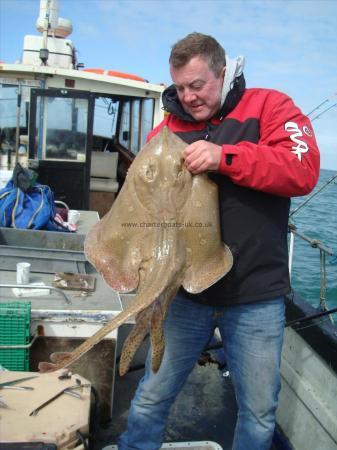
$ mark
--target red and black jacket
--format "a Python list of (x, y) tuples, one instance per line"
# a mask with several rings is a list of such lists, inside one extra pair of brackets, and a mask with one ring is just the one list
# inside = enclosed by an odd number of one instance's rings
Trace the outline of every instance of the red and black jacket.
[(287, 232), (290, 203), (289, 197), (308, 194), (314, 187), (319, 175), (319, 153), (310, 122), (288, 96), (275, 90), (263, 89), (245, 89), (243, 78), (237, 79), (233, 89), (228, 95), (224, 106), (217, 116), (207, 122), (197, 122), (183, 110), (173, 87), (168, 88), (163, 95), (163, 104), (170, 113), (150, 134), (149, 139), (165, 125), (189, 144), (203, 138), (222, 146), (222, 158), (217, 172), (208, 174), (219, 186), (219, 197), (222, 237), (224, 242), (230, 247), (234, 260), (233, 268), (225, 277), (200, 295), (191, 296), (194, 300), (205, 302), (211, 305), (225, 305), (270, 299), (287, 294), (290, 290), (288, 266)]

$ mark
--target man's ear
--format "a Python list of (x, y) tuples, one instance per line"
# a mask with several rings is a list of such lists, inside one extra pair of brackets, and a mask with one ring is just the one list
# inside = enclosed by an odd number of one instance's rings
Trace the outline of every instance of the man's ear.
[(224, 79), (225, 74), (226, 70), (226, 66), (224, 66), (221, 73), (222, 78)]

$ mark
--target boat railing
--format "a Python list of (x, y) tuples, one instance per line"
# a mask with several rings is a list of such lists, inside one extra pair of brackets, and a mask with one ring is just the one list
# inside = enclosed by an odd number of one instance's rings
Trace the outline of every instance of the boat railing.
[[(297, 227), (292, 223), (288, 223), (288, 230), (290, 234), (289, 245), (289, 272), (291, 278), (293, 264), (294, 252), (295, 236), (301, 239), (309, 244), (313, 248), (317, 248), (320, 253), (320, 290), (319, 309), (322, 311), (328, 311), (327, 298), (327, 283), (326, 256), (336, 257), (336, 255), (333, 250), (327, 247), (317, 239), (313, 239), (298, 231)], [(331, 313), (329, 314), (330, 321), (334, 324), (334, 320)]]
[[(337, 261), (337, 254), (327, 247), (320, 241), (309, 237), (298, 231), (296, 226), (290, 221), (288, 225), (288, 230), (290, 234), (289, 247), (289, 272), (291, 278), (294, 253), (294, 249), (295, 235), (309, 244), (313, 248), (317, 248), (320, 252), (320, 294), (319, 309), (325, 312), (329, 311), (327, 304), (327, 282), (326, 259), (326, 255), (333, 257), (332, 262)], [(306, 206), (315, 197), (325, 189), (332, 183), (336, 184), (337, 174), (335, 174), (323, 184), (310, 195), (296, 208), (290, 213), (290, 220), (301, 209)], [(332, 323), (335, 323), (331, 314), (328, 315)], [(331, 311), (335, 312), (336, 307)]]

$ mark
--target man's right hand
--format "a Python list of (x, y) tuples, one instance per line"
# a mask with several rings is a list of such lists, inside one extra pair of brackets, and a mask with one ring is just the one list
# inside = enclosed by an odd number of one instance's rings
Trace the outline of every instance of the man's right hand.
[(218, 170), (220, 162), (222, 151), (222, 147), (216, 144), (204, 140), (200, 140), (193, 143), (186, 147), (182, 155), (186, 166), (189, 171), (193, 174), (197, 174), (202, 173), (208, 171), (214, 171)]

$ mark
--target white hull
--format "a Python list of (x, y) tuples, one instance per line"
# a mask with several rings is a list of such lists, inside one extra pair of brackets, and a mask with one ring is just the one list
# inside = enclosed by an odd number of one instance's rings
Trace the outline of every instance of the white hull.
[(291, 328), (286, 328), (281, 370), (282, 376), (282, 385), (277, 416), (277, 422), (292, 445), (294, 450), (337, 450), (337, 379), (336, 374), (320, 356), (309, 345), (302, 337)]

